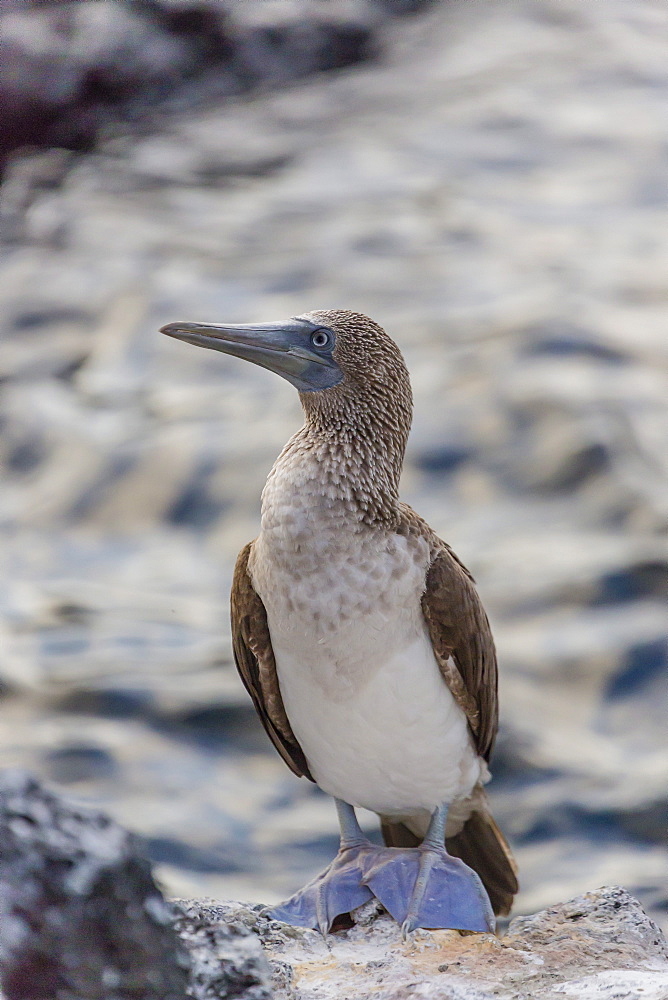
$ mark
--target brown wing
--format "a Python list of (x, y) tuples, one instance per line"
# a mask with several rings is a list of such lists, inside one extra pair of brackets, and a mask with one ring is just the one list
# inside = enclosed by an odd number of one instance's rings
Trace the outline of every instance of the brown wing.
[(266, 731), (275, 747), (285, 762), (296, 775), (313, 779), (303, 752), (292, 730), (286, 714), (280, 691), (265, 608), (252, 583), (248, 570), (248, 561), (253, 542), (243, 548), (236, 562), (231, 593), (231, 625), (234, 656), (238, 671)]
[(422, 607), (437, 661), (446, 682), (466, 714), (478, 753), (488, 761), (495, 740), (498, 722), (497, 662), (495, 648), (488, 620), (470, 574), (445, 543), (441, 542), (427, 573), (425, 591), (422, 597)]
[(432, 560), (427, 573), (424, 592), (421, 600), (423, 612), (441, 672), (453, 695), (466, 714), (477, 752), (488, 761), (493, 746), (498, 724), (497, 668), (495, 648), (489, 623), (471, 575), (453, 552), (410, 507), (402, 504), (400, 532), (407, 535), (419, 534), (428, 538), (432, 546)]

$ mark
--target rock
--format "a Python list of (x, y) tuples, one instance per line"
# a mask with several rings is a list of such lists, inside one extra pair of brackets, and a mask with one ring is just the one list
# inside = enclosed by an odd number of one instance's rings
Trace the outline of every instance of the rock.
[(25, 144), (63, 146), (73, 149), (89, 148), (100, 127), (116, 118), (114, 107), (123, 109), (122, 117), (131, 117), (192, 70), (194, 57), (187, 43), (157, 28), (138, 11), (117, 0), (101, 0), (95, 3), (57, 3), (37, 8), (10, 6), (3, 16), (3, 36), (0, 48), (0, 93), (2, 97), (2, 155)]
[[(528, 917), (515, 918), (505, 936), (467, 934), (454, 931), (418, 931), (405, 943), (396, 923), (376, 909), (376, 904), (367, 904), (355, 913), (356, 926), (323, 939), (318, 932), (292, 927), (264, 917), (260, 906), (204, 901), (177, 902), (177, 929), (197, 957), (203, 992), (193, 992), (194, 997), (237, 996), (264, 998), (261, 957), (246, 938), (251, 930), (259, 937), (273, 971), (274, 1000), (347, 1000), (352, 997), (373, 997), (377, 1000), (553, 1000), (564, 998), (664, 1000), (668, 993), (668, 948), (659, 928), (647, 917), (636, 900), (620, 887), (604, 887)], [(221, 957), (224, 963), (220, 983), (253, 982), (250, 993), (211, 993), (216, 962)]]
[(232, 1000), (271, 1000), (271, 970), (258, 935), (253, 932), (257, 926), (252, 909), (243, 907), (233, 910), (229, 904), (218, 904), (212, 901), (181, 901), (174, 905), (178, 915), (175, 926), (190, 955), (191, 967), (191, 982), (189, 995), (198, 1000), (215, 1000), (222, 997)]
[(354, 926), (324, 938), (314, 930), (291, 927), (267, 916), (262, 905), (185, 899), (167, 904), (153, 881), (149, 864), (138, 851), (138, 840), (101, 813), (73, 806), (21, 771), (0, 774), (0, 982), (5, 1000), (213, 1000), (345, 1000), (372, 996), (378, 1000), (555, 1000), (568, 998), (665, 1000), (668, 993), (668, 948), (661, 932), (626, 889), (609, 886), (512, 922), (504, 936), (420, 930), (404, 941), (399, 927), (374, 899), (353, 913)]
[(668, 945), (659, 928), (646, 915), (638, 902), (621, 887), (607, 887), (583, 895), (530, 916), (518, 917), (512, 921), (504, 941), (524, 948), (541, 949), (546, 965), (563, 970), (577, 966), (577, 972), (619, 968), (636, 963), (641, 965), (652, 960), (668, 960)]
[(347, 3), (327, 12), (316, 0), (276, 0), (256, 5), (237, 5), (224, 0), (106, 0), (24, 3), (8, 0), (3, 15), (3, 33), (0, 42), (0, 162), (14, 149), (24, 146), (60, 146), (76, 150), (91, 148), (101, 130), (117, 121), (134, 122), (156, 107), (193, 105), (206, 97), (228, 97), (239, 92), (357, 63), (371, 57), (376, 25), (396, 13), (391, 4), (375, 8), (373, 0)]
[(121, 1000), (132, 997), (138, 1000), (183, 1000), (187, 979), (187, 960), (171, 925), (171, 911), (154, 883), (148, 862), (138, 853), (138, 840), (101, 813), (68, 804), (22, 772), (9, 771), (0, 776), (0, 982), (5, 1000), (70, 1000)]

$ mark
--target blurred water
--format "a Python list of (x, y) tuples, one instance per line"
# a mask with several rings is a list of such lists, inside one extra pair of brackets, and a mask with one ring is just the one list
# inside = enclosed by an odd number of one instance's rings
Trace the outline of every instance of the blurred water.
[[(159, 338), (157, 327), (173, 319), (260, 321), (333, 305), (361, 309), (382, 323), (401, 345), (412, 373), (417, 405), (402, 493), (452, 545), (476, 575), (497, 636), (502, 670), (502, 723), (491, 788), (495, 811), (517, 852), (522, 876), (521, 913), (605, 883), (623, 883), (656, 914), (666, 903), (665, 859), (666, 459), (668, 222), (665, 207), (668, 12), (659, 2), (616, 0), (604, 6), (567, 1), (468, 2), (445, 4), (387, 28), (385, 60), (266, 95), (170, 116), (152, 136), (114, 139), (81, 158), (43, 152), (14, 165), (8, 195), (15, 237), (0, 261), (0, 295), (6, 332), (2, 352), (2, 608), (0, 745), (3, 763), (27, 766), (141, 833), (170, 893), (274, 900), (293, 890), (328, 860), (336, 844), (334, 807), (316, 788), (291, 776), (269, 746), (232, 667), (226, 598), (236, 551), (257, 532), (260, 490), (273, 458), (300, 420), (296, 393), (269, 373)], [(56, 169), (57, 181), (20, 188), (20, 179)]]

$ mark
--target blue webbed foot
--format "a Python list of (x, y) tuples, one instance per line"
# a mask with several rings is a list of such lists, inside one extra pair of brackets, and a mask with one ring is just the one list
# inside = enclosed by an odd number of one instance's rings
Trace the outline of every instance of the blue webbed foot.
[(319, 929), (323, 935), (327, 933), (337, 916), (350, 912), (372, 898), (372, 891), (363, 883), (364, 873), (370, 857), (377, 854), (378, 848), (366, 841), (341, 848), (336, 857), (324, 871), (289, 899), (267, 911), (269, 916), (293, 925)]
[(484, 932), (494, 932), (495, 918), (486, 892), (478, 875), (458, 858), (449, 855), (443, 847), (425, 842), (418, 848), (387, 848), (369, 859), (364, 881), (375, 896), (401, 926), (404, 937), (417, 928), (448, 928)]

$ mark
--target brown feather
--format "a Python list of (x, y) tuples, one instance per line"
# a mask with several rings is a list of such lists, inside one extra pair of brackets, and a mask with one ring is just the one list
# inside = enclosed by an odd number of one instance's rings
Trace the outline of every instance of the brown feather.
[(432, 547), (432, 560), (428, 570), (421, 602), (435, 656), (444, 680), (467, 717), (477, 751), (485, 760), (489, 760), (498, 725), (498, 701), (496, 652), (489, 623), (471, 575), (455, 554), (407, 504), (400, 504), (401, 518), (399, 530), (402, 534), (420, 533), (429, 537)]
[(411, 831), (405, 824), (399, 821), (394, 821), (386, 817), (381, 817), (381, 832), (385, 845), (390, 847), (405, 848), (409, 848), (418, 847), (423, 840)]
[(304, 754), (290, 726), (281, 696), (265, 608), (261, 599), (254, 588), (248, 570), (248, 562), (253, 542), (246, 545), (239, 554), (235, 567), (231, 595), (231, 626), (234, 657), (237, 669), (263, 725), (273, 744), (285, 762), (297, 776), (304, 776), (313, 780)]
[[(400, 503), (401, 518), (398, 531), (405, 536), (418, 532), (429, 537), (432, 547), (432, 559), (426, 577), (421, 603), (436, 659), (445, 682), (467, 717), (476, 752), (489, 761), (498, 726), (497, 662), (494, 644), (488, 619), (476, 590), (473, 577), (455, 554), (409, 506)], [(490, 813), (482, 787), (478, 786), (471, 814), (458, 834), (446, 838), (446, 850), (461, 859), (478, 873), (487, 891), (495, 913), (503, 916), (510, 911), (514, 895), (518, 891), (517, 868), (510, 848)], [(383, 838), (388, 847), (415, 847), (421, 840), (403, 823), (383, 817), (381, 823)]]

